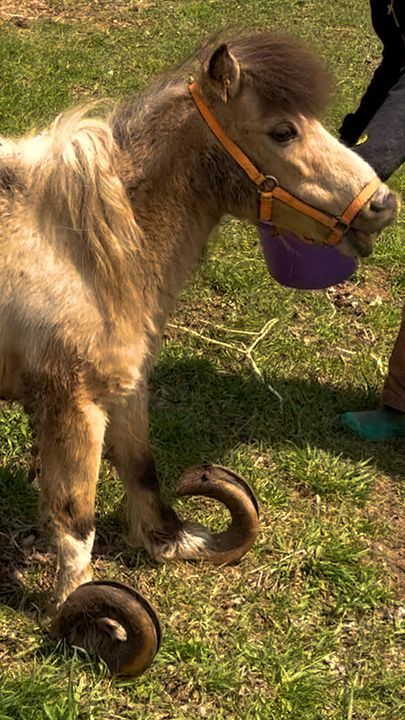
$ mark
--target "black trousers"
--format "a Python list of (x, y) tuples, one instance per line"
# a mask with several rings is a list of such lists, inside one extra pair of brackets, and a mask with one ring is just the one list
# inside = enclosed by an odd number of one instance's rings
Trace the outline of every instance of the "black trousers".
[[(385, 52), (382, 63), (377, 69), (365, 94), (362, 99), (356, 112), (347, 115), (342, 124), (340, 131), (341, 140), (351, 147), (373, 167), (378, 175), (385, 181), (405, 160), (405, 61), (402, 57)], [(359, 145), (355, 145), (363, 133), (368, 138)]]

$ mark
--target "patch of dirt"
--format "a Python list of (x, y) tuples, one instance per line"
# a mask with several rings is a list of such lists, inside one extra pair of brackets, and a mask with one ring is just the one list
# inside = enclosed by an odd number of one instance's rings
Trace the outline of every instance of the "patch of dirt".
[(392, 301), (391, 284), (391, 277), (389, 272), (381, 268), (368, 270), (365, 282), (348, 282), (338, 285), (332, 287), (327, 290), (327, 295), (333, 305), (338, 309), (350, 310), (352, 314), (360, 316), (364, 314), (370, 306), (382, 305), (385, 302)]
[(387, 480), (376, 484), (370, 506), (370, 513), (375, 521), (387, 523), (389, 530), (387, 537), (379, 538), (373, 545), (373, 553), (387, 565), (399, 599), (405, 600), (405, 516), (399, 490)]
[[(47, 545), (44, 552), (44, 538), (38, 535), (38, 531), (36, 527), (25, 524), (21, 530), (9, 529), (0, 530), (0, 616), (4, 605), (16, 609), (22, 609), (29, 614), (34, 609), (31, 601), (39, 595), (41, 584), (45, 577), (45, 573), (40, 575), (40, 579), (32, 589), (27, 587), (26, 578), (30, 572), (36, 577), (43, 567), (52, 563), (52, 571), (54, 563), (54, 555), (47, 552)], [(0, 516), (0, 525), (3, 529), (2, 519)], [(49, 580), (47, 586), (50, 586)]]
[(11, 23), (21, 28), (29, 28), (32, 23), (38, 20), (52, 20), (56, 22), (79, 23), (90, 20), (92, 24), (107, 27), (129, 27), (137, 21), (137, 15), (140, 10), (156, 4), (150, 0), (117, 0), (113, 2), (109, 0), (88, 0), (84, 2), (72, 0), (0, 0), (0, 22), (6, 22)]

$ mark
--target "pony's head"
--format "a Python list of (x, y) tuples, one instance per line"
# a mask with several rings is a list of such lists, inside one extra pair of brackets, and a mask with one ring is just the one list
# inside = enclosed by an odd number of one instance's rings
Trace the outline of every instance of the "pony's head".
[[(235, 38), (204, 50), (199, 81), (202, 96), (229, 138), (243, 151), (263, 175), (272, 176), (282, 188), (300, 200), (334, 218), (339, 218), (366, 186), (370, 188), (369, 197), (363, 202), (338, 247), (344, 253), (366, 256), (372, 249), (372, 236), (395, 219), (397, 208), (396, 196), (383, 184), (370, 185), (375, 175), (372, 168), (355, 153), (337, 141), (323, 126), (316, 117), (327, 101), (330, 87), (329, 76), (309, 49), (295, 40), (266, 31)], [(258, 219), (257, 192), (251, 180), (221, 144), (214, 140), (208, 153), (210, 164), (220, 176), (215, 182), (216, 189), (222, 184), (221, 194), (227, 205), (227, 212), (254, 221)], [(289, 203), (276, 202), (274, 220), (278, 227), (310, 237), (319, 242), (325, 242), (325, 229), (311, 217), (293, 208)]]

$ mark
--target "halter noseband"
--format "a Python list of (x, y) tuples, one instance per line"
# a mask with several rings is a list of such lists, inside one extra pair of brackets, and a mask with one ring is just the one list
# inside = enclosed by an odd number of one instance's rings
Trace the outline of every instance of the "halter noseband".
[[(352, 201), (341, 216), (334, 216), (318, 209), (303, 201), (279, 186), (278, 180), (274, 176), (262, 174), (245, 154), (224, 131), (220, 124), (207, 105), (202, 95), (200, 87), (196, 81), (187, 86), (191, 96), (202, 117), (212, 132), (228, 153), (244, 171), (257, 187), (259, 194), (259, 220), (270, 222), (272, 218), (273, 198), (311, 218), (326, 228), (330, 230), (325, 240), (325, 245), (334, 246), (339, 243), (357, 215), (381, 184), (381, 180), (376, 176), (371, 179)], [(273, 185), (268, 189), (269, 184)]]

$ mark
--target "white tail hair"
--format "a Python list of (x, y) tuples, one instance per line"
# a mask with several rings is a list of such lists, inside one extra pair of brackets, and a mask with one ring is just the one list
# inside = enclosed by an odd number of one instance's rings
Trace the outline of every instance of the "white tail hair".
[(41, 222), (56, 229), (58, 225), (63, 225), (75, 233), (85, 245), (84, 251), (93, 264), (97, 287), (103, 294), (103, 300), (109, 305), (121, 304), (134, 271), (135, 256), (141, 231), (135, 220), (130, 202), (116, 168), (117, 150), (111, 128), (106, 120), (85, 116), (89, 109), (81, 109), (61, 114), (46, 132), (34, 138), (23, 140), (20, 157), (28, 172), (30, 193), (40, 212)]

